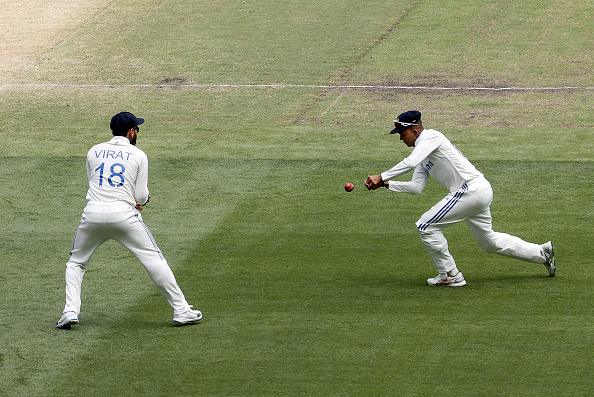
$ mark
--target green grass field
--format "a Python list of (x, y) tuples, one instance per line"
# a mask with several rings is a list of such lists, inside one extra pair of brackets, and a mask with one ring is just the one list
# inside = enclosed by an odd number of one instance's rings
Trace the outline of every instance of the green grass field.
[[(0, 290), (0, 396), (433, 396), (590, 396), (594, 391), (592, 239), (594, 176), (593, 109), (594, 5), (589, 1), (438, 1), (369, 0), (278, 1), (122, 0), (110, 4), (9, 81), (0, 84)], [(86, 199), (85, 156), (90, 145), (110, 139), (109, 118), (123, 109), (145, 118), (137, 145), (149, 155), (151, 200), (143, 214), (190, 303), (205, 313), (200, 325), (173, 327), (171, 309), (131, 253), (111, 241), (97, 250), (84, 280), (81, 323), (68, 332), (54, 328), (64, 303), (64, 265)], [(442, 130), (494, 185), (494, 228), (539, 244), (553, 239), (559, 273), (551, 279), (543, 266), (483, 253), (463, 224), (446, 230), (452, 253), (469, 284), (465, 288), (438, 289), (424, 284), (436, 271), (416, 233), (414, 222), (446, 193), (434, 180), (417, 197), (363, 189), (365, 176), (383, 172), (411, 151), (388, 132), (396, 115), (413, 108), (423, 111), (425, 126)], [(520, 87), (515, 90), (469, 90), (462, 87), (487, 88)], [(342, 188), (349, 180), (357, 186), (350, 194)], [(384, 86), (442, 88), (395, 89)], [(350, 85), (369, 85), (377, 88), (346, 88)]]

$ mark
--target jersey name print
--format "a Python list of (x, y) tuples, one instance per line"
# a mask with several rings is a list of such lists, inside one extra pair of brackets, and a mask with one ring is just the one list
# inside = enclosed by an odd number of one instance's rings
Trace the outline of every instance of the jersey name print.
[(111, 150), (99, 149), (101, 150), (96, 150), (94, 151), (96, 158), (110, 159), (124, 159), (128, 160), (132, 155), (133, 157), (133, 153), (120, 151)]

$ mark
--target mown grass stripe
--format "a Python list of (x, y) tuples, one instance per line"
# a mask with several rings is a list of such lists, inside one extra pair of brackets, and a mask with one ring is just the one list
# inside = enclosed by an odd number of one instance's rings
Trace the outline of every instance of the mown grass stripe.
[(32, 88), (116, 88), (120, 87), (125, 88), (189, 88), (207, 89), (218, 88), (308, 88), (331, 89), (363, 89), (386, 90), (417, 90), (440, 91), (543, 91), (584, 90), (594, 90), (594, 87), (565, 86), (535, 87), (478, 87), (466, 86), (454, 87), (432, 86), (409, 86), (387, 85), (326, 85), (304, 84), (285, 84), (281, 83), (275, 84), (80, 84), (58, 83), (46, 83), (40, 84), (32, 83), (30, 84), (0, 84), (0, 88), (17, 88), (21, 87)]

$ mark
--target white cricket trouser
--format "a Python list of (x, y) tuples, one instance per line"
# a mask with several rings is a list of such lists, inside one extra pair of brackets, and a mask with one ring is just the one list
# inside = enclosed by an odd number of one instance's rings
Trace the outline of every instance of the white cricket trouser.
[(461, 221), (465, 221), (474, 237), (483, 249), (489, 252), (530, 262), (545, 263), (546, 260), (542, 254), (540, 245), (527, 242), (515, 236), (493, 231), (490, 207), (493, 197), (493, 191), (489, 182), (484, 178), (478, 178), (463, 185), (460, 189), (453, 191), (424, 214), (416, 223), (417, 229), (423, 242), (439, 273), (446, 273), (455, 268), (456, 264), (448, 248), (448, 243), (441, 230)]
[(83, 213), (73, 241), (70, 259), (66, 265), (66, 301), (64, 312), (71, 311), (80, 314), (82, 281), (92, 255), (99, 246), (108, 240), (112, 239), (120, 243), (131, 252), (144, 266), (150, 277), (177, 314), (189, 310), (190, 308), (166, 260), (163, 256), (147, 226), (143, 221), (140, 212), (126, 203), (88, 203)]

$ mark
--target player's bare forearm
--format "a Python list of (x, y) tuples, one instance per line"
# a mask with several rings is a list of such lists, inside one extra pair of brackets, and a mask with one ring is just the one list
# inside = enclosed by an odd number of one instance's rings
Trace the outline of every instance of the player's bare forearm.
[(384, 187), (385, 185), (381, 175), (370, 175), (365, 182), (365, 186), (366, 186), (368, 190), (374, 190), (380, 187)]

